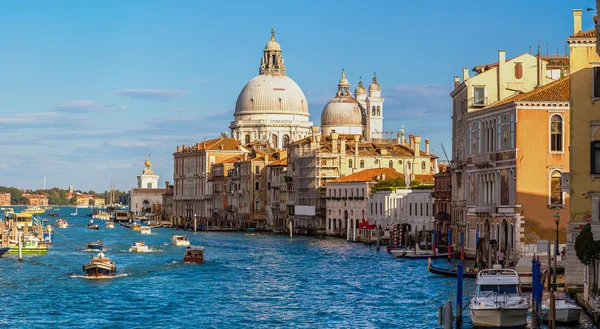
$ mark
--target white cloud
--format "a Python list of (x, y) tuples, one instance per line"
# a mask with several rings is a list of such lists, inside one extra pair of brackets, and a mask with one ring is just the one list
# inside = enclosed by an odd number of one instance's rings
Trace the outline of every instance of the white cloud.
[(118, 90), (113, 92), (113, 94), (127, 97), (137, 99), (152, 101), (168, 101), (173, 99), (184, 95), (189, 92), (186, 90), (179, 90), (157, 89), (128, 89), (124, 90)]
[(100, 111), (121, 110), (126, 110), (128, 106), (120, 105), (104, 105), (100, 103), (90, 100), (74, 100), (76, 101), (71, 101), (59, 103), (52, 109), (56, 111), (69, 112), (96, 112)]

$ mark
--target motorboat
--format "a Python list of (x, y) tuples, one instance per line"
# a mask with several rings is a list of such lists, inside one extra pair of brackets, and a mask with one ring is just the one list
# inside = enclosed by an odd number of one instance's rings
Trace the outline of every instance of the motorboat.
[[(519, 279), (521, 286), (522, 291), (532, 291), (532, 264), (530, 258), (521, 258), (517, 263), (514, 268), (518, 275), (519, 275)], [(540, 281), (543, 282), (545, 281), (547, 273), (547, 268), (542, 267), (541, 269)]]
[(46, 218), (45, 218), (41, 221), (44, 223), (48, 223), (50, 221)]
[(149, 251), (149, 247), (142, 241), (141, 240), (136, 242), (130, 247), (129, 251), (132, 252), (147, 252)]
[(140, 229), (140, 233), (143, 234), (151, 234), (151, 228), (147, 226), (142, 226)]
[(485, 269), (479, 272), (477, 276), (477, 284), (475, 296), (472, 297), (469, 304), (469, 308), (471, 321), (474, 326), (502, 328), (525, 328), (527, 324), (527, 315), (529, 307), (529, 303), (528, 299), (522, 296), (519, 277), (516, 271), (511, 269), (504, 269), (499, 265), (494, 265), (492, 269)]
[[(431, 257), (428, 260), (428, 268), (429, 272), (439, 275), (445, 276), (458, 277), (458, 271), (456, 267), (444, 268), (439, 267), (432, 265)], [(477, 268), (473, 268), (463, 267), (463, 277), (468, 278), (476, 278), (478, 273)]]
[(106, 221), (105, 226), (105, 228), (113, 228), (115, 227), (114, 222), (109, 220), (110, 221)]
[(0, 247), (0, 257), (2, 257), (2, 255), (3, 255), (10, 252), (10, 247)]
[(102, 251), (104, 247), (102, 242), (98, 240), (99, 241), (93, 242), (95, 241), (90, 242), (87, 246), (86, 251)]
[(58, 217), (58, 213), (54, 212), (50, 212), (49, 211), (48, 216), (53, 217)]
[(188, 246), (185, 253), (184, 258), (184, 262), (203, 263), (204, 263), (204, 247), (200, 246)]
[[(39, 238), (33, 235), (27, 235), (24, 239), (21, 252), (24, 254), (44, 254), (48, 252), (48, 248), (45, 244), (41, 243)], [(11, 252), (18, 252), (19, 247), (17, 241), (13, 241), (13, 245), (10, 246)]]
[(30, 206), (25, 209), (21, 211), (22, 213), (33, 214), (44, 214), (46, 211), (47, 210), (43, 208), (38, 206)]
[(186, 235), (173, 235), (172, 238), (172, 244), (175, 246), (182, 246), (186, 247), (190, 246), (190, 241), (188, 240)]
[(82, 267), (87, 277), (92, 277), (96, 278), (101, 277), (113, 277), (116, 273), (116, 264), (107, 257), (106, 258), (102, 252), (100, 252), (97, 257), (92, 257), (91, 261)]
[(60, 218), (56, 220), (56, 225), (57, 227), (62, 229), (67, 228), (69, 224), (68, 223), (65, 219), (61, 218)]
[[(561, 293), (557, 292), (555, 298), (555, 316), (556, 322), (560, 323), (569, 324), (575, 324), (579, 322), (582, 311), (581, 307), (577, 305), (577, 302), (569, 298), (565, 293)], [(549, 298), (542, 303), (541, 310), (541, 317), (543, 321), (549, 321), (550, 306)]]
[(133, 230), (139, 230), (141, 229), (141, 225), (138, 223), (133, 223), (131, 227), (132, 227)]
[(99, 230), (99, 225), (94, 223), (91, 219), (87, 226), (90, 230), (91, 229)]

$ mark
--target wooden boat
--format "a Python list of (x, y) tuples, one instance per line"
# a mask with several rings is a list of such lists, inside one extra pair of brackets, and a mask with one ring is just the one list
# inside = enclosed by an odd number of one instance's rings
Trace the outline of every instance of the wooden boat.
[(87, 246), (86, 251), (102, 251), (103, 249), (103, 243), (100, 241), (93, 242), (92, 240)]
[(204, 247), (198, 246), (188, 246), (185, 253), (184, 258), (184, 262), (203, 263), (204, 263)]
[[(458, 273), (457, 274), (457, 269), (454, 268), (450, 269), (445, 269), (433, 266), (430, 258), (429, 257), (428, 262), (428, 268), (429, 272), (440, 275), (446, 276), (457, 277)], [(476, 278), (478, 273), (477, 269), (465, 268), (463, 268), (463, 277), (470, 278)]]
[(100, 277), (110, 277), (116, 275), (116, 264), (107, 257), (104, 256), (102, 252), (97, 257), (93, 257), (90, 262), (82, 267), (83, 271), (85, 272), (87, 277), (93, 277), (97, 278)]
[(87, 226), (90, 230), (91, 229), (99, 230), (99, 226), (98, 224), (94, 224), (93, 220), (90, 220), (90, 221)]
[(108, 228), (114, 228), (115, 226), (114, 227), (114, 222), (109, 220), (110, 221), (106, 221), (105, 223), (105, 227)]
[(58, 217), (58, 213), (52, 212), (50, 212), (49, 211), (48, 216), (53, 217)]

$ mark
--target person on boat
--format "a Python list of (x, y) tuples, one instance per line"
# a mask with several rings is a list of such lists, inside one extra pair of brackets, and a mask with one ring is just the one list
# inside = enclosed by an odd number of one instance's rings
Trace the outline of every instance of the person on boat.
[(506, 256), (505, 255), (503, 250), (501, 250), (498, 255), (498, 261), (501, 266), (504, 267), (505, 259)]
[(99, 259), (103, 259), (105, 255), (104, 255), (103, 251), (101, 251), (98, 253), (98, 257)]

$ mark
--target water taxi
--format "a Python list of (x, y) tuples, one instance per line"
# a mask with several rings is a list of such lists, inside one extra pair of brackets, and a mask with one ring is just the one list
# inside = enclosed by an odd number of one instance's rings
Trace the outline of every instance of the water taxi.
[(106, 221), (105, 226), (107, 228), (114, 228), (115, 226), (114, 227), (114, 222), (109, 220), (110, 221)]
[(87, 246), (86, 251), (102, 251), (103, 249), (103, 243), (99, 240), (95, 242), (90, 242)]
[(47, 210), (43, 208), (38, 206), (30, 206), (25, 209), (21, 211), (22, 213), (33, 214), (44, 214), (46, 211)]
[(94, 224), (92, 219), (91, 221), (90, 219), (90, 221), (87, 226), (90, 230), (91, 229), (99, 230), (99, 226), (98, 224)]
[(148, 252), (149, 250), (148, 246), (142, 241), (141, 240), (136, 242), (130, 247), (129, 251), (132, 252)]
[[(40, 244), (40, 239), (33, 235), (29, 235), (24, 238), (24, 242), (22, 246), (22, 254), (44, 254), (48, 252), (48, 247), (44, 244)], [(18, 242), (10, 247), (11, 252), (18, 253)]]
[(141, 230), (141, 225), (138, 223), (133, 223), (132, 228), (134, 230), (139, 230), (137, 231)]
[(184, 258), (184, 262), (203, 263), (204, 263), (204, 247), (198, 246), (188, 246), (185, 253)]
[(143, 234), (151, 234), (151, 228), (148, 226), (142, 226), (140, 229), (140, 233)]
[(516, 271), (509, 269), (502, 269), (500, 265), (494, 265), (492, 269), (487, 269), (480, 271), (477, 277), (477, 286), (475, 295), (471, 299), (469, 305), (470, 316), (472, 324), (479, 327), (512, 328), (525, 328), (527, 324), (527, 315), (529, 307), (529, 303), (528, 299), (522, 296), (519, 277)]
[(186, 235), (173, 235), (172, 238), (172, 244), (175, 246), (182, 246), (186, 247), (190, 246), (190, 241), (188, 240)]
[(85, 273), (87, 277), (96, 277), (94, 278), (103, 277), (113, 277), (116, 273), (116, 264), (107, 257), (101, 252), (100, 252), (97, 257), (92, 257), (91, 261), (82, 268)]
[(57, 227), (63, 229), (68, 227), (68, 223), (65, 219), (61, 218), (58, 218), (56, 222)]

